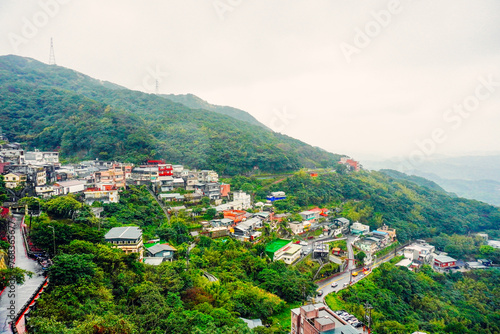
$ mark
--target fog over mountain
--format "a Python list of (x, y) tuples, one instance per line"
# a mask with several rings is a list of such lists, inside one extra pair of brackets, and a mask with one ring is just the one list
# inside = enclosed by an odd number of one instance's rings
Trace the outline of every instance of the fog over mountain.
[(146, 3), (128, 0), (96, 1), (23, 1), (5, 0), (0, 3), (0, 54), (15, 54), (49, 62), (50, 38), (53, 37), (56, 63), (105, 81), (149, 93), (156, 92), (156, 80), (160, 94), (193, 94), (214, 105), (231, 106), (245, 111), (269, 128), (322, 148), (362, 159), (377, 159), (400, 155), (407, 159), (435, 154), (460, 155), (473, 151), (489, 152), (498, 151), (500, 114), (499, 58), (500, 6), (499, 1), (372, 1), (368, 2), (252, 1), (167, 1), (153, 0)]

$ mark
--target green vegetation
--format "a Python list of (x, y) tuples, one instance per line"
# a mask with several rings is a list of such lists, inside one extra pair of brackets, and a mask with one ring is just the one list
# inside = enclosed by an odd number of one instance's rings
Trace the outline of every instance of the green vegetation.
[[(168, 221), (144, 187), (133, 187), (122, 193), (120, 203), (104, 205), (104, 216), (100, 230), (92, 217), (78, 221), (79, 215), (89, 207), (81, 203), (77, 215), (65, 209), (76, 207), (73, 196), (64, 196), (40, 202), (44, 209), (53, 208), (35, 219), (31, 236), (35, 244), (52, 253), (54, 237), (57, 255), (49, 272), (50, 282), (49, 288), (39, 301), (30, 321), (33, 331), (50, 333), (252, 333), (238, 317), (263, 319), (270, 327), (256, 330), (255, 333), (285, 333), (289, 323), (282, 323), (282, 319), (291, 306), (298, 304), (314, 293), (315, 287), (308, 275), (280, 261), (271, 263), (265, 253), (265, 244), (250, 244), (227, 239), (212, 240), (202, 235), (197, 241), (197, 245), (188, 255), (187, 248), (192, 241), (187, 229), (192, 223), (181, 214)], [(149, 233), (175, 245), (177, 249), (177, 260), (164, 263), (156, 267), (137, 262), (137, 254), (128, 255), (103, 243), (102, 237), (110, 226), (134, 223)], [(219, 280), (212, 283), (203, 276), (207, 271)], [(189, 268), (185, 260), (189, 255)]]
[(0, 291), (1, 291), (7, 286), (13, 282), (17, 284), (22, 284), (27, 276), (30, 277), (34, 274), (33, 273), (29, 271), (16, 267), (12, 268), (8, 267), (4, 269), (0, 269)]
[(373, 254), (379, 258), (380, 258), (388, 254), (392, 251), (393, 251), (399, 247), (400, 243), (396, 241), (391, 244), (383, 249), (380, 250), (374, 253), (376, 254)]
[(255, 167), (264, 172), (280, 172), (296, 170), (301, 167), (322, 167), (335, 166), (340, 157), (281, 134), (275, 133), (260, 125), (256, 125), (215, 112), (198, 109), (192, 109), (161, 96), (131, 91), (115, 85), (98, 81), (68, 69), (43, 64), (34, 60), (15, 56), (2, 56), (0, 60), (0, 121), (11, 126), (4, 129), (10, 140), (20, 142), (30, 148), (38, 148), (42, 150), (53, 150), (60, 148), (61, 156), (68, 160), (91, 159), (115, 160), (131, 162), (140, 162), (150, 158), (166, 158), (170, 161), (201, 169), (213, 169), (224, 175), (234, 175), (253, 171)]
[(120, 199), (119, 203), (111, 203), (103, 205), (104, 210), (101, 217), (105, 218), (103, 226), (106, 228), (121, 226), (130, 224), (141, 227), (148, 240), (154, 237), (158, 228), (167, 223), (167, 218), (155, 200), (147, 190), (145, 186), (132, 186), (120, 193)]
[(326, 299), (327, 304), (334, 310), (339, 309), (345, 309), (352, 313), (360, 319), (364, 318), (363, 303), (368, 302), (374, 307), (372, 313), (374, 334), (397, 333), (410, 333), (414, 331), (421, 331), (432, 334), (436, 333), (496, 333), (500, 331), (500, 292), (498, 287), (500, 282), (500, 271), (496, 270), (475, 271), (445, 275), (434, 272), (430, 267), (424, 266), (420, 272), (414, 273), (405, 268), (386, 263), (373, 271), (373, 273), (355, 285), (337, 294), (331, 294)]
[(332, 275), (335, 273), (339, 272), (340, 268), (340, 265), (332, 262), (329, 262), (322, 267), (317, 277), (317, 279), (319, 279), (331, 276)]
[(163, 96), (170, 100), (174, 102), (180, 103), (186, 106), (191, 109), (200, 109), (207, 110), (226, 115), (231, 117), (237, 119), (247, 122), (251, 124), (257, 125), (265, 128), (265, 126), (248, 113), (242, 110), (227, 106), (214, 105), (207, 102), (192, 94), (179, 95), (171, 94), (165, 94), (161, 96)]
[(310, 277), (311, 281), (318, 270), (320, 266), (320, 265), (317, 261), (313, 261), (311, 257), (311, 253), (303, 259), (298, 263), (295, 265), (296, 269), (303, 273), (308, 275)]
[[(480, 247), (486, 246), (486, 242), (483, 238), (476, 236), (467, 236), (454, 234), (450, 236), (444, 233), (432, 239), (432, 244), (435, 245), (438, 250), (446, 252), (452, 257), (459, 259), (467, 259), (471, 260), (479, 258)], [(493, 251), (492, 255), (495, 253)]]
[(389, 169), (381, 169), (380, 172), (385, 174), (395, 179), (409, 181), (421, 186), (429, 188), (429, 189), (445, 193), (447, 192), (440, 186), (436, 183), (430, 180), (426, 179), (425, 178), (413, 175), (408, 175), (404, 173), (395, 170)]
[(364, 171), (342, 175), (338, 173), (326, 173), (314, 178), (301, 171), (289, 177), (261, 180), (254, 178), (237, 177), (237, 185), (247, 184), (254, 189), (256, 199), (262, 199), (271, 191), (285, 191), (288, 199), (278, 201), (274, 204), (280, 212), (297, 212), (302, 209), (317, 206), (326, 206), (333, 212), (332, 217), (343, 217), (369, 225), (372, 230), (380, 227), (385, 223), (397, 230), (397, 238), (402, 244), (412, 239), (437, 237), (440, 233), (453, 234), (464, 234), (483, 231), (494, 235), (498, 232), (500, 224), (500, 209), (477, 201), (452, 197), (442, 192), (419, 186), (412, 182), (394, 179), (382, 173)]
[[(98, 323), (92, 333), (106, 332), (113, 333), (203, 333), (251, 333), (236, 316), (266, 319), (271, 325), (272, 333), (283, 332), (284, 324), (279, 323), (287, 304), (296, 305), (315, 290), (315, 286), (304, 275), (280, 261), (269, 263), (257, 254), (263, 245), (250, 246), (229, 239), (216, 241), (203, 237), (199, 244), (190, 254), (190, 267), (186, 267), (186, 261), (166, 262), (157, 267), (145, 265), (136, 261), (136, 254), (126, 255), (121, 250), (113, 249), (107, 245), (76, 240), (67, 245), (61, 246), (49, 273), (51, 282), (47, 291), (38, 302), (30, 324), (37, 330), (47, 333), (85, 333), (90, 318)], [(210, 282), (202, 275), (206, 270), (220, 279), (216, 282)]]
[(340, 248), (342, 251), (347, 252), (347, 243), (346, 239), (342, 239), (344, 240), (338, 240), (330, 242), (329, 241), (330, 249), (335, 248)]

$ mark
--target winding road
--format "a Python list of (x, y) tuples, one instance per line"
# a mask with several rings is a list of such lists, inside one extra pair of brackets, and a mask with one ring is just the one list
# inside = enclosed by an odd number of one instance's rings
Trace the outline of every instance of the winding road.
[[(335, 292), (335, 293), (347, 287), (347, 285), (356, 283), (365, 277), (365, 276), (361, 270), (357, 276), (352, 276), (352, 271), (356, 268), (354, 258), (354, 253), (352, 247), (352, 243), (358, 238), (350, 235), (347, 239), (348, 261), (348, 267), (346, 271), (340, 275), (335, 276), (320, 283), (318, 285), (317, 291), (322, 290), (323, 292), (322, 296), (316, 296), (315, 298), (318, 302), (322, 302), (326, 296), (330, 293)], [(372, 270), (382, 263), (388, 261), (394, 257), (394, 253), (392, 251), (391, 253), (383, 257), (371, 266), (371, 270)], [(337, 283), (336, 287), (332, 287), (332, 283)], [(344, 285), (347, 283), (346, 287)], [(372, 272), (370, 271), (368, 274)]]

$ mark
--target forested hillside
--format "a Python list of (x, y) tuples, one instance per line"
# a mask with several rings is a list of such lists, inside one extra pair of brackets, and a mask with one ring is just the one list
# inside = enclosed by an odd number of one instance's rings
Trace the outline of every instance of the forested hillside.
[(192, 94), (163, 94), (163, 96), (170, 100), (175, 102), (180, 103), (192, 109), (201, 109), (213, 111), (222, 114), (244, 121), (248, 122), (248, 123), (265, 127), (265, 126), (252, 116), (248, 113), (242, 110), (235, 108), (227, 106), (223, 106), (215, 105), (211, 104)]
[(418, 185), (429, 188), (430, 189), (442, 192), (446, 192), (443, 188), (436, 183), (432, 181), (425, 178), (413, 175), (408, 175), (404, 173), (391, 169), (381, 169), (380, 172), (389, 176), (396, 179), (405, 180), (410, 181), (417, 184)]
[(437, 273), (426, 265), (417, 274), (404, 267), (398, 267), (391, 264), (385, 263), (366, 278), (348, 289), (341, 291), (338, 295), (332, 294), (326, 297), (327, 304), (334, 309), (346, 309), (363, 320), (364, 314), (363, 304), (367, 302), (373, 306), (372, 315), (373, 332), (377, 334), (404, 333), (410, 333), (420, 331), (431, 334), (449, 333), (464, 334), (491, 334), (500, 332), (500, 271), (495, 269), (465, 273), (447, 274)]
[(112, 159), (136, 162), (142, 161), (145, 157), (162, 158), (174, 163), (181, 163), (191, 167), (216, 169), (219, 173), (232, 175), (251, 171), (256, 167), (262, 171), (275, 172), (295, 170), (301, 167), (323, 167), (336, 165), (339, 156), (311, 146), (290, 137), (276, 133), (259, 126), (211, 111), (194, 110), (160, 96), (128, 90), (115, 85), (98, 81), (71, 70), (60, 67), (46, 65), (31, 59), (4, 55), (0, 60), (0, 121), (10, 126), (2, 128), (10, 140), (21, 142), (29, 147), (51, 150), (60, 149), (62, 157), (68, 159)]
[[(192, 226), (191, 219), (181, 213), (168, 222), (155, 202), (144, 187), (133, 188), (123, 193), (120, 203), (104, 205), (104, 218), (97, 227), (97, 219), (90, 214), (90, 207), (79, 202), (71, 195), (41, 200), (42, 214), (33, 220), (31, 238), (35, 244), (52, 254), (55, 246), (57, 254), (49, 271), (50, 281), (49, 287), (37, 303), (36, 311), (30, 314), (30, 332), (53, 334), (124, 333), (170, 333), (174, 334), (207, 333), (221, 334), (244, 333), (285, 333), (289, 322), (281, 323), (275, 319), (284, 312), (288, 320), (290, 305), (296, 305), (316, 290), (309, 275), (281, 262), (272, 262), (264, 255), (265, 243), (244, 243), (228, 238), (213, 240), (204, 236), (195, 239), (188, 232), (188, 226)], [(103, 242), (103, 236), (110, 226), (120, 226), (135, 223), (144, 231), (145, 241), (156, 234), (177, 248), (175, 262), (166, 261), (157, 267), (137, 261), (137, 253), (127, 254)], [(251, 331), (239, 317), (264, 320), (270, 327)], [(205, 277), (206, 271), (216, 277), (216, 281), (211, 281)], [(197, 246), (188, 253), (188, 246), (195, 242)], [(25, 198), (27, 204), (38, 199)]]
[(405, 242), (411, 239), (433, 237), (441, 233), (454, 234), (466, 234), (470, 232), (486, 231), (497, 236), (500, 229), (500, 209), (478, 201), (452, 197), (441, 191), (435, 191), (428, 188), (419, 186), (413, 182), (391, 178), (383, 173), (362, 171), (357, 173), (342, 174), (338, 173), (329, 173), (314, 177), (302, 172), (297, 173), (285, 179), (265, 179), (261, 180), (239, 176), (232, 179), (231, 183), (248, 191), (253, 192), (257, 199), (263, 199), (271, 191), (285, 191), (288, 199), (274, 202), (275, 207), (284, 212), (293, 212), (305, 207), (324, 206), (353, 221), (359, 221), (370, 225), (372, 229), (380, 227), (384, 223), (396, 228), (399, 240)]

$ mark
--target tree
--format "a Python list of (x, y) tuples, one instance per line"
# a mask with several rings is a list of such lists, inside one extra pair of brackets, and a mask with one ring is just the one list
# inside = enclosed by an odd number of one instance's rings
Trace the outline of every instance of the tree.
[(67, 285), (74, 284), (80, 280), (88, 282), (94, 277), (97, 267), (92, 260), (93, 256), (89, 254), (63, 254), (55, 257), (53, 265), (49, 268), (49, 275), (51, 283), (56, 286), (59, 285)]
[(43, 206), (46, 211), (50, 214), (56, 217), (61, 218), (71, 218), (73, 213), (82, 208), (82, 203), (78, 202), (72, 195), (63, 196), (55, 197), (47, 201)]
[(35, 197), (22, 197), (18, 202), (19, 205), (24, 206), (28, 205), (28, 210), (32, 210), (31, 211), (40, 209), (41, 203), (40, 199), (39, 199)]
[(355, 255), (355, 258), (358, 260), (359, 264), (364, 265), (364, 260), (366, 257), (366, 253), (365, 253), (362, 251), (361, 251)]
[(0, 175), (0, 204), (6, 201), (7, 201), (8, 197), (6, 188), (5, 184), (4, 177), (3, 175)]
[(207, 220), (208, 218), (209, 220), (214, 219), (215, 215), (216, 217), (217, 212), (215, 208), (211, 208), (207, 209), (205, 216)]
[(9, 285), (10, 282), (14, 282), (18, 284), (23, 284), (26, 276), (31, 277), (32, 277), (33, 273), (29, 271), (19, 268), (16, 267), (12, 268), (9, 267), (5, 269), (0, 269), (0, 290), (4, 288), (5, 286)]

